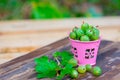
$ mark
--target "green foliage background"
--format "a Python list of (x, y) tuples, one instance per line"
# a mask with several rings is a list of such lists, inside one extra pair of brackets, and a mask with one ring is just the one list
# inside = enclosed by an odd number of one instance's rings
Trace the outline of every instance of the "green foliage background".
[[(0, 20), (19, 19), (44, 19), (61, 18), (78, 17), (96, 17), (107, 16), (111, 16), (120, 15), (120, 0), (0, 0)], [(99, 9), (95, 9), (98, 7), (99, 7)], [(100, 8), (100, 11), (96, 11), (99, 10)], [(88, 6), (85, 6), (86, 5)]]

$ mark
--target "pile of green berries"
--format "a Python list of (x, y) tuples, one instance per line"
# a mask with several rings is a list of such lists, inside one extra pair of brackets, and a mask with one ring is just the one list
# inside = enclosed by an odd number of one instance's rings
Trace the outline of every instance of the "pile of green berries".
[(87, 23), (82, 22), (84, 23), (80, 26), (82, 27), (74, 27), (72, 31), (73, 32), (70, 32), (69, 36), (71, 39), (83, 41), (91, 41), (98, 40), (100, 36), (100, 31), (96, 28), (98, 27), (95, 27), (91, 25), (90, 25)]
[(72, 70), (71, 73), (71, 77), (74, 78), (78, 78), (79, 72), (81, 74), (85, 74), (86, 72), (90, 72), (91, 73), (95, 76), (100, 76), (102, 73), (102, 71), (100, 67), (99, 66), (95, 66), (93, 67), (89, 64), (88, 64), (84, 66), (82, 65), (78, 66), (77, 69), (78, 70)]

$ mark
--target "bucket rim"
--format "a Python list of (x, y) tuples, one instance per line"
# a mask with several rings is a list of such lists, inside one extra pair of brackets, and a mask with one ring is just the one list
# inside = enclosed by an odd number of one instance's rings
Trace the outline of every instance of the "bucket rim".
[(69, 40), (73, 42), (82, 43), (94, 43), (100, 41), (101, 41), (101, 37), (99, 37), (99, 39), (92, 41), (86, 41), (74, 40), (69, 37)]

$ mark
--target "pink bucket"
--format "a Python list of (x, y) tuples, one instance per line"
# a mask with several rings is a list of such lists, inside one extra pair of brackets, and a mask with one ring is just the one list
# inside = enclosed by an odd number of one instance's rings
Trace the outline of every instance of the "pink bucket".
[(86, 42), (81, 41), (77, 40), (74, 40), (69, 38), (70, 42), (72, 47), (71, 50), (74, 55), (74, 58), (78, 61), (78, 65), (87, 65), (85, 64), (95, 65), (96, 63), (97, 54), (100, 42), (101, 42), (101, 41), (100, 37), (98, 40)]

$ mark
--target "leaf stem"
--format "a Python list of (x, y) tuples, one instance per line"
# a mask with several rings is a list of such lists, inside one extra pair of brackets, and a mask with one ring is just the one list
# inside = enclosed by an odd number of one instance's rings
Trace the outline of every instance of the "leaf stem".
[(55, 58), (57, 62), (59, 66), (60, 64), (60, 62), (57, 57), (55, 57)]

